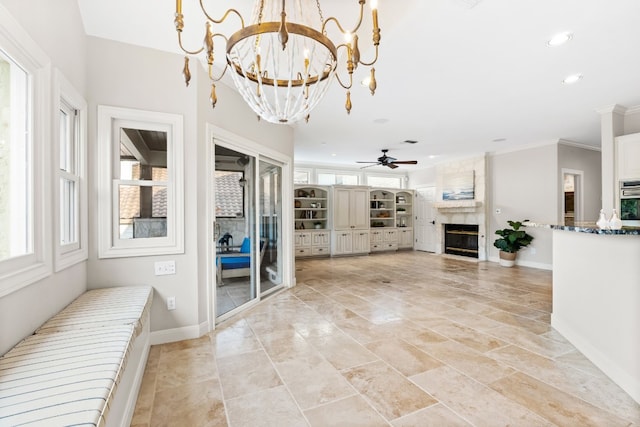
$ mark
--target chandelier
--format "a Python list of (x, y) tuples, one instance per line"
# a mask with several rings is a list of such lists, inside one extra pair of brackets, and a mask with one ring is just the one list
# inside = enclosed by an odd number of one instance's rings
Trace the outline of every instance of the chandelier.
[[(203, 47), (195, 50), (187, 50), (183, 45), (182, 34), (184, 27), (184, 17), (182, 13), (182, 0), (176, 0), (175, 24), (180, 48), (186, 53), (183, 71), (187, 87), (190, 80), (189, 59), (191, 55), (205, 54), (209, 77), (212, 82), (210, 97), (213, 108), (217, 103), (216, 84), (229, 68), (234, 83), (242, 97), (259, 117), (273, 123), (292, 123), (301, 119), (309, 120), (311, 110), (319, 103), (335, 78), (346, 91), (345, 107), (348, 114), (352, 107), (350, 91), (352, 87), (354, 70), (360, 65), (371, 67), (367, 85), (373, 96), (376, 89), (375, 69), (371, 66), (377, 61), (380, 38), (376, 0), (371, 0), (372, 18), (372, 41), (375, 51), (373, 59), (368, 62), (363, 60), (360, 53), (358, 31), (362, 26), (366, 0), (357, 0), (359, 5), (359, 17), (353, 29), (346, 30), (335, 16), (324, 19), (319, 0), (255, 0), (250, 25), (245, 25), (244, 17), (235, 9), (230, 8), (218, 19), (214, 19), (206, 10), (202, 0), (198, 0), (206, 21)], [(214, 41), (218, 38), (224, 39), (226, 63), (216, 76), (214, 70)], [(214, 31), (214, 25), (218, 25), (234, 15), (239, 19), (239, 29), (228, 37)], [(338, 43), (327, 35), (329, 28), (344, 39)]]

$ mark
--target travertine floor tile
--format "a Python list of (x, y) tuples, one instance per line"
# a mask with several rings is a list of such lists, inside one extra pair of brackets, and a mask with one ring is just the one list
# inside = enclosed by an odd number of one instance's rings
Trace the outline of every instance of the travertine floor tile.
[(397, 419), (392, 422), (393, 427), (420, 427), (431, 426), (436, 427), (440, 426), (445, 427), (470, 427), (471, 425), (444, 405), (440, 404), (437, 404), (401, 418)]
[(632, 421), (623, 419), (614, 414), (605, 412), (582, 400), (522, 373), (518, 373), (491, 384), (492, 388), (511, 399), (516, 401), (558, 425), (595, 426), (630, 426)]
[(165, 389), (156, 394), (150, 425), (155, 427), (172, 426), (227, 426), (223, 401), (218, 380), (212, 380)]
[(380, 361), (354, 368), (343, 372), (343, 374), (352, 385), (371, 402), (374, 407), (389, 421), (432, 405), (436, 403), (435, 399), (414, 385), (405, 377), (399, 374), (385, 363)]
[(230, 427), (303, 427), (309, 425), (291, 396), (284, 386), (280, 386), (263, 390), (226, 401), (226, 404)]
[(252, 308), (218, 325), (216, 330), (201, 338), (151, 347), (131, 427), (228, 425), (232, 427), (377, 426), (572, 426), (595, 425), (603, 427), (631, 424), (640, 427), (640, 406), (625, 393), (550, 326), (552, 272), (521, 267), (505, 268), (486, 262), (477, 263), (420, 252), (406, 251), (371, 256), (296, 260), (297, 287), (274, 294)]
[(356, 395), (331, 403), (305, 411), (305, 414), (311, 426), (316, 427), (327, 427), (331, 426), (352, 427), (385, 427), (389, 424), (365, 401), (363, 397)]

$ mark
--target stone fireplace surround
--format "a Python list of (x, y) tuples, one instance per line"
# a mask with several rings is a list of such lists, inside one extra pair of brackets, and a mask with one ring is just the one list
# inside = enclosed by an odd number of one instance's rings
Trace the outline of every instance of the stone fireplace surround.
[[(478, 226), (478, 261), (487, 261), (486, 234), (487, 230), (486, 219), (486, 157), (482, 156), (457, 162), (438, 166), (436, 172), (436, 201), (434, 205), (436, 212), (436, 253), (444, 254), (444, 224), (462, 224)], [(474, 170), (474, 200), (442, 201), (443, 179), (445, 175), (468, 172), (470, 170)], [(467, 258), (471, 260), (476, 258)]]

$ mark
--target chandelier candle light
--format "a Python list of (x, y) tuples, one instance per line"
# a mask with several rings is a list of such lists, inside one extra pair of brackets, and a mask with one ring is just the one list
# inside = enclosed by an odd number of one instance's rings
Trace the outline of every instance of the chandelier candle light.
[[(319, 0), (255, 0), (250, 26), (246, 25), (243, 17), (236, 9), (228, 8), (219, 20), (213, 19), (203, 4), (204, 0), (199, 0), (201, 9), (206, 19), (204, 45), (197, 50), (188, 50), (183, 46), (182, 33), (184, 26), (184, 17), (182, 13), (182, 0), (176, 0), (175, 24), (180, 48), (186, 53), (183, 70), (186, 86), (190, 82), (189, 57), (205, 52), (209, 77), (212, 82), (210, 99), (214, 108), (217, 100), (215, 83), (221, 79), (229, 67), (235, 85), (243, 98), (259, 117), (273, 123), (292, 123), (303, 118), (308, 121), (311, 111), (325, 95), (334, 77), (346, 91), (345, 107), (348, 114), (352, 107), (350, 90), (353, 84), (353, 73), (359, 64), (371, 67), (368, 87), (373, 96), (376, 89), (375, 69), (371, 66), (377, 61), (380, 38), (380, 30), (378, 24), (377, 0), (370, 0), (372, 12), (372, 40), (376, 55), (371, 62), (362, 61), (358, 44), (358, 31), (363, 23), (365, 0), (357, 0), (359, 5), (359, 17), (354, 28), (347, 32), (335, 16), (324, 19)], [(214, 41), (218, 37), (226, 42), (226, 63), (219, 75), (214, 75)], [(213, 30), (214, 25), (223, 23), (231, 15), (236, 15), (241, 27), (228, 37)], [(330, 24), (346, 40), (338, 45), (329, 38), (327, 30)], [(338, 73), (338, 63), (344, 61), (347, 75), (343, 82)], [(345, 51), (345, 55), (339, 56), (341, 50)]]

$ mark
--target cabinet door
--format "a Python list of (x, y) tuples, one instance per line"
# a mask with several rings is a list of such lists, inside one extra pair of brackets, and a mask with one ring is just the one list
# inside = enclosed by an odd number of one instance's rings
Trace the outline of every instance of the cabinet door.
[(370, 231), (370, 242), (373, 244), (378, 243), (382, 243), (384, 239), (383, 232), (384, 231), (378, 230), (374, 230)]
[(353, 231), (353, 253), (368, 253), (370, 248), (369, 231), (359, 230), (361, 231)]
[(350, 211), (350, 221), (353, 228), (369, 228), (369, 191), (366, 189), (352, 189), (349, 207)]
[(640, 134), (633, 134), (617, 138), (617, 159), (618, 179), (636, 179), (640, 178)]
[(413, 229), (408, 228), (404, 228), (406, 229), (399, 230), (399, 234), (398, 241), (399, 247), (413, 247)]
[(329, 239), (330, 233), (325, 231), (323, 232), (313, 232), (312, 235), (312, 239), (311, 244), (314, 246), (328, 246), (330, 241), (330, 237)]
[(311, 246), (311, 233), (309, 232), (298, 232), (294, 233), (294, 244), (296, 248), (300, 247)]
[(337, 230), (347, 230), (351, 229), (350, 211), (351, 195), (351, 190), (347, 189), (335, 189), (333, 200), (333, 227)]
[(345, 254), (349, 254), (353, 252), (353, 243), (352, 241), (353, 237), (353, 233), (349, 231), (341, 231), (335, 233), (334, 245), (334, 249), (333, 254), (338, 255)]
[(397, 243), (397, 230), (385, 230), (384, 233), (384, 241), (390, 243)]

